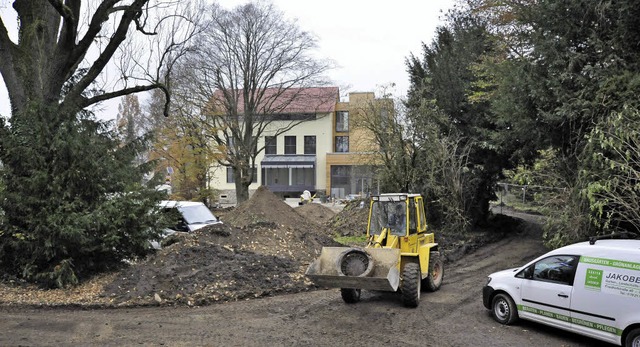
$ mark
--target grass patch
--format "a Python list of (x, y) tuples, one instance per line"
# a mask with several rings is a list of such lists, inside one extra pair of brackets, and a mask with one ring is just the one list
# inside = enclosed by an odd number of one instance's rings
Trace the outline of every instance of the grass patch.
[(355, 246), (362, 247), (366, 246), (367, 242), (367, 238), (366, 235), (362, 235), (358, 236), (336, 236), (334, 240), (344, 245), (351, 246)]

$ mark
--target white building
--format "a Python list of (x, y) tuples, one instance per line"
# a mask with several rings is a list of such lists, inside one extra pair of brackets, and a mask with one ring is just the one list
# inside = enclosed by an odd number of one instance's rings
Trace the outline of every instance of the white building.
[[(304, 190), (308, 190), (314, 194), (342, 198), (350, 194), (367, 194), (378, 191), (374, 179), (375, 146), (366, 130), (355, 128), (353, 120), (363, 108), (362, 104), (378, 102), (373, 93), (349, 93), (349, 101), (340, 102), (338, 87), (312, 88), (301, 90), (316, 94), (320, 91), (323, 96), (317, 99), (303, 98), (305, 102), (285, 107), (266, 128), (262, 137), (258, 139), (258, 148), (266, 147), (256, 158), (256, 173), (254, 181), (249, 188), (250, 194), (261, 185), (265, 186), (272, 192), (284, 198), (298, 198)], [(232, 168), (217, 166), (211, 170), (211, 187), (220, 191), (220, 203), (235, 203), (235, 186)], [(307, 119), (284, 133), (274, 136), (277, 130), (286, 126), (297, 119)]]

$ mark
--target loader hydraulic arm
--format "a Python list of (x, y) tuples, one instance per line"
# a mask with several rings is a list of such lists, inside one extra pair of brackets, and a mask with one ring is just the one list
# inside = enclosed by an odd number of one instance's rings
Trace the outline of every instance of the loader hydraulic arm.
[(378, 235), (371, 235), (367, 244), (367, 248), (399, 248), (399, 237), (395, 235), (391, 234), (391, 229), (387, 227), (382, 229), (381, 233)]
[(382, 248), (385, 243), (385, 240), (391, 229), (387, 228), (383, 228), (380, 234), (376, 236), (377, 235), (370, 235), (369, 240), (369, 242), (367, 246), (369, 248)]

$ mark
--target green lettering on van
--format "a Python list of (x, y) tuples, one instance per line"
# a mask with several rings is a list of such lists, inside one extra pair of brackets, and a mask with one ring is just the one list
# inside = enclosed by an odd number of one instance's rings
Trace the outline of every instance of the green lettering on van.
[(585, 287), (586, 289), (595, 290), (601, 290), (603, 272), (602, 270), (587, 268), (586, 272), (585, 281)]
[(640, 263), (629, 262), (627, 261), (615, 260), (603, 258), (597, 258), (593, 257), (581, 256), (580, 261), (582, 263), (601, 265), (611, 267), (640, 271)]
[(543, 310), (528, 306), (524, 305), (519, 305), (518, 308), (520, 311), (533, 313), (534, 314), (543, 316), (547, 317), (566, 322), (570, 322), (570, 317), (565, 315), (563, 315), (549, 311)]
[(623, 331), (622, 330), (615, 327), (605, 325), (598, 323), (596, 323), (577, 318), (571, 318), (571, 322), (574, 324), (586, 327), (593, 329), (598, 330), (617, 335), (617, 336), (621, 336)]
[(574, 324), (609, 333), (621, 336), (623, 331), (615, 327), (593, 322), (578, 318), (574, 318), (556, 313), (548, 311), (542, 310), (532, 307), (524, 305), (518, 305), (518, 310), (524, 312), (530, 312), (539, 315), (555, 319), (561, 321)]

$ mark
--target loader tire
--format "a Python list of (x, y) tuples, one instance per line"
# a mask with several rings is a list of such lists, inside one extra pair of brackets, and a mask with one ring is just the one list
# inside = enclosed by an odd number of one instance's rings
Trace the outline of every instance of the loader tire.
[(440, 252), (434, 251), (430, 253), (429, 268), (427, 277), (423, 280), (423, 284), (426, 290), (430, 292), (434, 292), (440, 289), (443, 279), (444, 273), (444, 269), (443, 262), (440, 256)]
[(420, 298), (421, 284), (421, 278), (419, 264), (415, 263), (406, 263), (403, 269), (401, 289), (402, 293), (402, 301), (405, 306), (408, 307), (414, 308), (418, 306)]
[(356, 303), (360, 301), (361, 289), (345, 288), (341, 288), (341, 295), (344, 302), (348, 304), (352, 304)]

